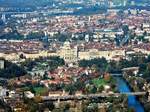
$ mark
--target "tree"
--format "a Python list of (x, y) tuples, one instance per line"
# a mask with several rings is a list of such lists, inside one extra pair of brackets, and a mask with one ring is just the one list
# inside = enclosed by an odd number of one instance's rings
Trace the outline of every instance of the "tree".
[(129, 108), (128, 112), (136, 112), (134, 108)]
[(50, 112), (51, 111), (55, 108), (55, 104), (54, 106), (53, 102), (49, 101), (45, 101), (47, 102), (43, 102), (40, 106), (39, 109), (41, 110), (39, 111), (43, 111), (47, 108)]
[(49, 57), (40, 57), (34, 60), (27, 59), (26, 61), (21, 63), (21, 65), (22, 67), (28, 69), (26, 70), (32, 71), (32, 70), (34, 67), (39, 65), (39, 62), (41, 67), (41, 63), (45, 63), (45, 61), (48, 65), (50, 71), (52, 71), (58, 67), (59, 66), (61, 66), (65, 64), (64, 60), (61, 58), (57, 56), (51, 56)]
[(1, 19), (0, 21), (0, 26), (3, 26), (4, 24), (4, 23)]
[(65, 34), (64, 32), (64, 34), (59, 32), (58, 34), (55, 34), (53, 38), (56, 38), (58, 41), (63, 42), (64, 42), (72, 36), (69, 34)]
[(104, 90), (104, 86), (102, 85), (98, 88), (98, 92), (102, 92)]
[(129, 29), (128, 26), (129, 25), (124, 25), (123, 24), (122, 29), (125, 35), (128, 34)]
[(84, 107), (83, 112), (98, 112), (98, 105), (96, 103), (93, 103), (89, 104), (89, 105)]
[(26, 66), (27, 70), (31, 71), (34, 67), (35, 65), (36, 67), (36, 61), (33, 61), (29, 59), (27, 59), (27, 60), (21, 63), (21, 65), (24, 69)]
[(35, 88), (31, 85), (30, 87), (30, 91), (35, 94), (37, 92), (33, 89)]
[(67, 86), (66, 84), (64, 88), (66, 92), (69, 92), (69, 94), (74, 94), (76, 90), (76, 89), (73, 84), (68, 84)]
[(26, 57), (22, 54), (21, 53), (19, 57), (22, 59), (25, 59)]
[(98, 72), (101, 68), (102, 71), (105, 71), (108, 64), (107, 60), (104, 58), (94, 58), (96, 59), (86, 60), (80, 60), (79, 62), (79, 66), (82, 67), (92, 67), (94, 64), (95, 68), (99, 68)]
[(46, 71), (43, 76), (43, 80), (49, 79), (48, 78), (48, 73)]
[(145, 69), (142, 77), (145, 78), (149, 78), (150, 74), (150, 64), (147, 64), (147, 65), (146, 69)]
[(124, 15), (124, 14), (123, 10), (119, 10), (117, 14), (121, 17), (125, 16)]
[(40, 31), (41, 32), (31, 32), (28, 34), (26, 39), (32, 39), (30, 40), (35, 39), (41, 40), (43, 36), (44, 37), (45, 36), (44, 32)]
[(70, 106), (70, 104), (66, 103), (64, 106), (64, 110), (63, 108), (64, 112), (65, 112), (69, 110)]
[(18, 32), (15, 28), (12, 32), (4, 33), (6, 34), (0, 35), (1, 40), (2, 39), (8, 39), (9, 41), (9, 39), (22, 40), (24, 36), (19, 33)]
[(86, 93), (96, 93), (97, 91), (97, 89), (95, 85), (86, 85), (85, 89), (86, 87)]
[(22, 76), (26, 74), (27, 73), (25, 69), (24, 71), (24, 68), (21, 67), (14, 63), (4, 60), (5, 66), (5, 68), (0, 70), (0, 77), (7, 78), (12, 78)]

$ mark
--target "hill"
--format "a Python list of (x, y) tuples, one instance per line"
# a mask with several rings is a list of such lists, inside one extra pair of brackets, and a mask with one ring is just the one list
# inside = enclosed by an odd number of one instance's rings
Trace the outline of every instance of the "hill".
[(0, 0), (0, 6), (4, 6), (9, 7), (7, 6), (12, 7), (31, 7), (42, 6), (50, 4), (52, 4), (54, 0)]

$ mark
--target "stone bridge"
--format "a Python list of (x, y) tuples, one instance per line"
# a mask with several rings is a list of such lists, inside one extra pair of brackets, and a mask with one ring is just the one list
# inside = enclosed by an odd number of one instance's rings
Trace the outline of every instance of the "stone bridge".
[(137, 96), (145, 95), (147, 93), (145, 92), (126, 92), (122, 93), (102, 93), (92, 94), (82, 95), (84, 94), (78, 95), (68, 95), (54, 96), (42, 96), (42, 99), (45, 100), (77, 100), (88, 99), (93, 98), (108, 97), (117, 97), (123, 95), (127, 95), (128, 96), (132, 95)]

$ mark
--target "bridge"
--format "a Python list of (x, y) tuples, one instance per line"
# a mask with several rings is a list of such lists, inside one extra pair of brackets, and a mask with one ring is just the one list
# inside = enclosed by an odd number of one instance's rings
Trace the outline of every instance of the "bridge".
[(84, 94), (78, 95), (66, 95), (54, 96), (56, 95), (52, 96), (42, 96), (42, 98), (44, 101), (51, 100), (76, 100), (89, 99), (93, 98), (108, 97), (117, 97), (122, 95), (133, 96), (131, 95), (138, 96), (144, 95), (147, 93), (145, 92), (127, 92), (123, 93), (102, 93), (92, 94), (82, 95)]
[(114, 76), (123, 76), (123, 74), (122, 73), (118, 74), (120, 73), (116, 74), (118, 73), (115, 74), (113, 73), (109, 75)]
[(147, 93), (145, 92), (124, 92), (126, 93), (121, 93), (119, 94), (130, 96), (131, 95), (138, 96), (145, 95)]

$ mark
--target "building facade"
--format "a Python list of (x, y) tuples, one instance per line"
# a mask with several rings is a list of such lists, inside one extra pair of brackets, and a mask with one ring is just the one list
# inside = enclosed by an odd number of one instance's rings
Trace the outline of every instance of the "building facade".
[(73, 47), (71, 47), (70, 42), (66, 41), (68, 42), (63, 43), (65, 44), (59, 49), (61, 50), (58, 50), (58, 55), (66, 61), (64, 62), (70, 62), (68, 63), (76, 62), (78, 59), (78, 51), (77, 46)]
[(4, 69), (4, 60), (0, 60), (0, 69)]

